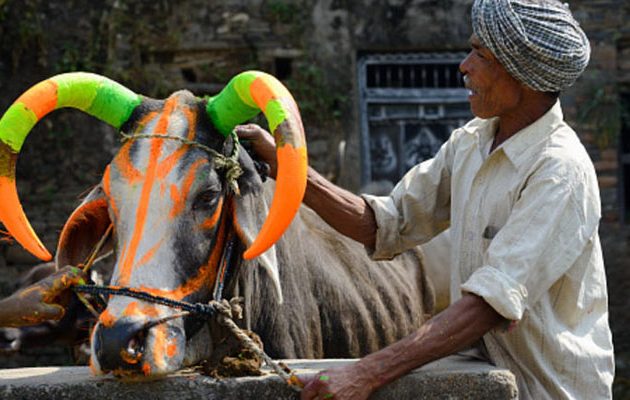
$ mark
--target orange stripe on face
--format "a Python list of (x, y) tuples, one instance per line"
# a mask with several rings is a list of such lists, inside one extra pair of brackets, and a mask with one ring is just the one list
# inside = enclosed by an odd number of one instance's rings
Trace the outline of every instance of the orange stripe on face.
[(166, 178), (169, 174), (175, 167), (180, 160), (188, 151), (188, 146), (183, 146), (185, 147), (181, 147), (172, 153), (159, 163), (157, 172), (158, 176), (158, 179), (162, 179)]
[(119, 172), (124, 179), (126, 179), (129, 184), (135, 184), (139, 182), (143, 179), (142, 173), (134, 166), (132, 161), (130, 157), (130, 151), (132, 143), (130, 142), (123, 145), (116, 157), (115, 162)]
[(165, 358), (167, 347), (167, 326), (164, 324), (157, 326), (154, 330), (154, 345), (152, 350), (153, 358), (154, 365), (161, 369), (165, 369)]
[[(152, 140), (145, 181), (142, 188), (138, 208), (136, 211), (136, 219), (132, 236), (126, 256), (121, 264), (119, 281), (121, 286), (128, 286), (136, 254), (144, 229), (150, 200), (150, 196), (156, 179), (157, 166), (161, 151), (163, 142), (162, 140)], [(165, 103), (163, 111), (155, 128), (155, 134), (166, 134), (171, 116), (177, 105), (177, 97), (172, 97)]]
[(206, 230), (212, 229), (217, 223), (221, 214), (223, 203), (223, 198), (219, 198), (219, 202), (213, 215), (202, 222), (199, 226), (201, 229)]
[(138, 304), (136, 301), (131, 301), (127, 306), (124, 311), (123, 310), (122, 316), (128, 317), (132, 317), (136, 316), (141, 315)]
[(220, 225), (219, 231), (217, 232), (216, 241), (209, 258), (206, 264), (199, 268), (197, 275), (193, 277), (177, 288), (173, 290), (165, 290), (145, 287), (141, 286), (139, 290), (155, 295), (164, 297), (176, 300), (180, 300), (197, 291), (204, 286), (204, 282), (209, 288), (214, 285), (217, 275), (217, 268), (225, 243), (225, 220)]
[(136, 131), (140, 131), (146, 127), (156, 116), (159, 113), (156, 111), (152, 111), (144, 116), (137, 122), (137, 126)]
[(17, 99), (15, 103), (21, 103), (34, 112), (38, 120), (56, 108), (57, 104), (57, 84), (53, 81), (49, 79), (39, 83), (34, 86)]
[(176, 340), (173, 338), (168, 341), (169, 343), (167, 346), (166, 350), (166, 354), (169, 358), (173, 358), (177, 353), (178, 348)]
[(110, 176), (111, 164), (106, 167), (102, 180), (102, 184), (103, 190), (108, 199), (109, 206), (114, 216), (115, 220), (118, 220), (119, 215), (114, 198), (111, 195), (111, 178)]
[(151, 261), (151, 260), (154, 256), (156, 252), (161, 246), (163, 242), (163, 239), (162, 239), (157, 243), (143, 255), (143, 256), (138, 262), (135, 267), (139, 267), (146, 264)]
[(182, 213), (185, 208), (191, 187), (196, 177), (197, 171), (200, 166), (209, 162), (205, 159), (198, 159), (189, 168), (182, 184), (181, 190), (178, 190), (175, 185), (171, 185), (171, 198), (173, 202), (173, 206), (169, 215), (171, 219), (175, 218)]
[(114, 317), (107, 309), (101, 313), (99, 317), (99, 322), (106, 328), (111, 328), (114, 324), (116, 319)]
[(188, 126), (187, 139), (191, 141), (195, 139), (196, 132), (196, 128), (197, 114), (193, 112), (190, 108), (191, 107), (185, 107), (181, 110), (188, 122)]
[[(189, 145), (184, 145), (178, 149), (161, 161), (158, 167), (158, 175), (159, 179), (164, 179), (175, 167), (181, 159), (189, 150)], [(181, 110), (188, 121), (188, 127), (187, 140), (194, 140), (196, 132), (195, 128), (197, 116), (191, 111), (189, 107), (183, 107)]]

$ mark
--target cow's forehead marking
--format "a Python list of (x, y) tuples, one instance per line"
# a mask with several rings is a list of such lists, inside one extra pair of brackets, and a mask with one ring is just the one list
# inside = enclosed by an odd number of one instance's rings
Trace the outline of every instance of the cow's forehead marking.
[(197, 160), (189, 167), (181, 185), (181, 189), (178, 189), (177, 185), (173, 184), (170, 188), (170, 193), (173, 204), (169, 217), (172, 219), (176, 218), (185, 209), (186, 199), (188, 199), (191, 187), (197, 175), (197, 171), (199, 167), (205, 164), (209, 164), (205, 157)]
[[(130, 280), (134, 261), (143, 233), (149, 206), (151, 194), (157, 175), (157, 165), (162, 148), (163, 140), (151, 140), (150, 147), (150, 153), (144, 181), (141, 191), (140, 198), (136, 212), (136, 217), (132, 235), (130, 240), (128, 249), (120, 265), (119, 274), (119, 282), (121, 286), (127, 286)], [(166, 101), (162, 112), (156, 125), (154, 134), (158, 135), (162, 135), (166, 134), (171, 116), (177, 105), (177, 97), (173, 96)]]
[[(133, 272), (138, 267), (149, 263), (161, 246), (163, 239), (152, 247), (143, 255), (138, 254), (142, 236), (146, 230), (147, 218), (153, 188), (157, 182), (162, 197), (169, 190), (172, 203), (169, 217), (176, 218), (185, 208), (186, 202), (198, 173), (198, 169), (209, 162), (205, 157), (194, 161), (186, 170), (186, 174), (180, 183), (168, 185), (165, 180), (177, 167), (190, 149), (188, 146), (179, 146), (169, 153), (164, 152), (168, 147), (162, 146), (163, 140), (148, 140), (142, 148), (148, 148), (148, 155), (139, 151), (131, 152), (131, 146), (140, 143), (133, 141), (126, 143), (119, 153), (114, 164), (119, 177), (128, 184), (141, 183), (140, 194), (137, 208), (133, 214), (135, 218), (130, 239), (121, 244), (121, 249), (118, 282), (119, 286), (128, 286)], [(144, 116), (136, 125), (136, 131), (156, 135), (166, 134), (184, 136), (189, 140), (194, 140), (196, 135), (197, 113), (192, 107), (179, 101), (178, 96), (174, 95), (165, 102), (161, 112), (152, 112)], [(138, 288), (147, 292), (175, 299), (181, 299), (197, 291), (206, 284), (211, 286), (216, 278), (216, 267), (220, 258), (225, 238), (225, 223), (219, 223), (223, 208), (223, 198), (220, 199), (213, 214), (197, 227), (204, 230), (216, 229), (216, 241), (205, 264), (199, 268), (197, 274), (173, 290), (145, 288)], [(118, 214), (111, 192), (111, 169), (108, 165), (103, 180), (104, 190), (114, 208), (114, 215)], [(138, 156), (145, 160), (147, 168), (137, 169), (132, 159)], [(178, 132), (168, 132), (169, 124), (171, 129)], [(173, 120), (175, 114), (178, 119)]]

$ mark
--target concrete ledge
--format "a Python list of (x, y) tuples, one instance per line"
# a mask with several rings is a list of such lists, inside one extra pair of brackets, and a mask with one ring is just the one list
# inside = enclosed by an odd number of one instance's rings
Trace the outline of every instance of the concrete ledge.
[[(145, 382), (122, 382), (110, 377), (92, 377), (87, 367), (44, 367), (0, 370), (0, 398), (5, 400), (40, 399), (75, 399), (79, 400), (114, 399), (136, 400), (159, 399), (193, 400), (246, 399), (299, 399), (298, 395), (275, 375), (217, 380), (190, 372), (182, 372), (164, 379)], [(425, 366), (381, 389), (371, 397), (376, 400), (393, 399), (399, 400), (422, 399), (517, 399), (517, 391), (514, 377), (509, 371), (493, 367), (486, 363), (475, 361), (459, 356), (452, 356)], [(347, 363), (352, 360), (291, 360), (286, 363), (300, 374), (314, 373), (322, 369)]]

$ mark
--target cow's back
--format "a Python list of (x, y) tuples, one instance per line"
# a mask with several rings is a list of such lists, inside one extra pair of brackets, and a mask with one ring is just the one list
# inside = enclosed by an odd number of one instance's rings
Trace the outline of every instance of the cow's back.
[(270, 355), (280, 358), (327, 358), (358, 357), (377, 350), (405, 336), (418, 328), (433, 310), (434, 294), (424, 272), (421, 251), (417, 250), (405, 252), (391, 261), (372, 261), (361, 244), (340, 234), (331, 228), (308, 207), (302, 206), (298, 215), (276, 247), (284, 300), (283, 304), (278, 304), (271, 282), (264, 270), (245, 264), (241, 269), (237, 293), (246, 299), (246, 324), (261, 336)]

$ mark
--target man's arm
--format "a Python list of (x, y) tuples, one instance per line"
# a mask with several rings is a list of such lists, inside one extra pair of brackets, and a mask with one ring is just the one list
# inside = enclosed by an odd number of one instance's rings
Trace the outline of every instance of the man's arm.
[(466, 293), (464, 297), (428, 321), (420, 329), (403, 339), (348, 366), (324, 371), (307, 381), (301, 396), (302, 400), (329, 398), (340, 399), (367, 399), (371, 393), (380, 387), (400, 377), (413, 369), (466, 348), (479, 340), (482, 336), (505, 320), (480, 297)]
[(48, 320), (59, 320), (64, 316), (65, 312), (63, 304), (66, 303), (70, 294), (69, 290), (72, 285), (85, 282), (86, 276), (79, 268), (67, 266), (53, 274), (29, 286), (18, 291), (5, 299), (0, 300), (0, 326), (7, 327), (18, 327), (38, 324)]
[[(339, 232), (373, 249), (376, 238), (376, 220), (373, 212), (364, 199), (331, 183), (309, 166), (308, 172), (306, 193), (304, 199), (304, 203), (314, 210), (323, 220)], [(274, 139), (268, 132), (256, 125), (250, 124), (236, 127), (236, 131), (240, 139), (250, 141), (255, 152), (260, 157), (270, 166), (270, 175), (275, 179), (277, 168)]]

